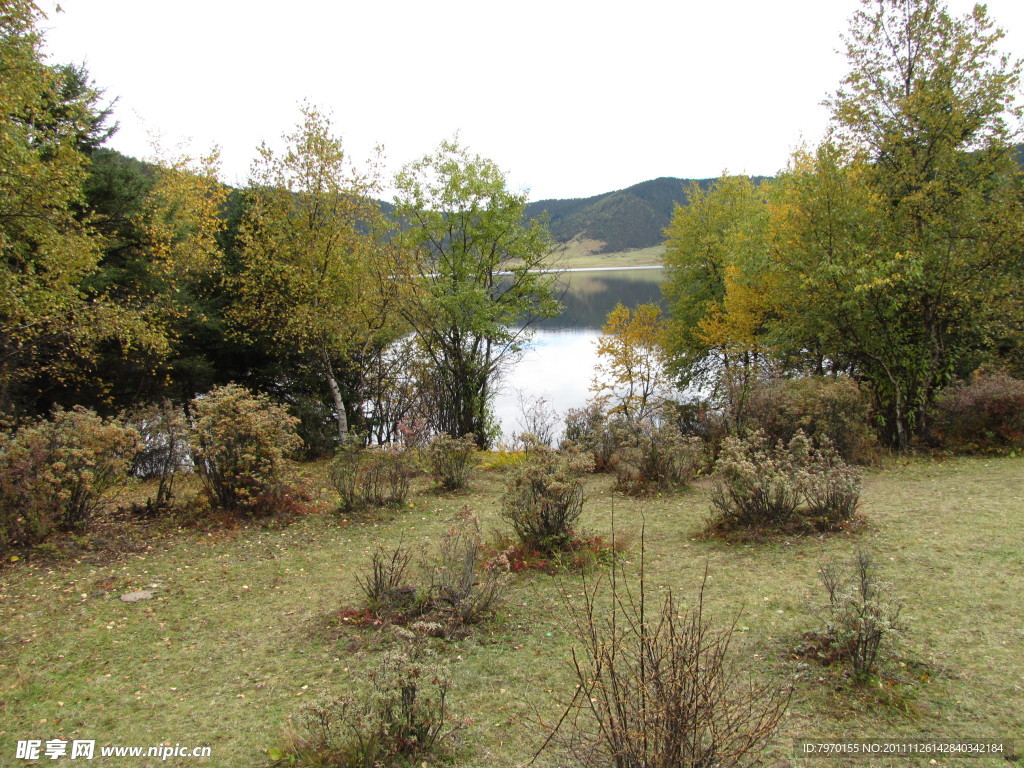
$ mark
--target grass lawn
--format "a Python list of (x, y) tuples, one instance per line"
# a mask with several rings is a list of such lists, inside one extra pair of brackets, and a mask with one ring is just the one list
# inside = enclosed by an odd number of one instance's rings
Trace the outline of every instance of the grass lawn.
[(600, 254), (592, 252), (595, 247), (595, 241), (573, 241), (564, 244), (552, 258), (552, 265), (560, 269), (615, 268), (627, 268), (641, 266), (662, 266), (666, 248), (664, 244), (646, 248)]
[[(115, 555), (87, 546), (71, 557), (38, 556), (7, 564), (0, 571), (0, 765), (15, 765), (15, 743), (24, 739), (95, 739), (99, 744), (211, 746), (211, 758), (170, 758), (162, 762), (97, 756), (89, 765), (268, 766), (265, 750), (281, 743), (283, 728), (307, 701), (352, 690), (385, 649), (403, 642), (386, 630), (339, 628), (330, 616), (361, 601), (356, 580), (378, 544), (429, 548), (458, 509), (469, 505), (489, 531), (503, 526), (496, 511), (504, 477), (497, 472), (478, 470), (470, 493), (439, 495), (422, 482), (414, 488), (410, 506), (374, 520), (344, 522), (329, 514), (307, 516), (286, 527), (181, 529), (165, 523), (133, 523)], [(646, 579), (651, 595), (671, 587), (683, 603), (691, 603), (707, 567), (705, 607), (719, 625), (739, 617), (733, 649), (737, 663), (757, 677), (795, 686), (788, 715), (763, 760), (769, 766), (962, 765), (943, 756), (893, 759), (794, 758), (794, 739), (1011, 739), (1024, 751), (1024, 504), (1024, 459), (905, 461), (868, 474), (861, 500), (866, 523), (858, 533), (734, 544), (699, 537), (709, 506), (704, 488), (642, 501), (612, 493), (610, 477), (589, 477), (583, 525), (600, 534), (610, 530), (637, 531), (646, 519)], [(558, 716), (555, 698), (572, 692), (569, 650), (574, 643), (565, 605), (581, 592), (581, 576), (516, 575), (503, 614), (465, 639), (428, 641), (452, 665), (452, 709), (468, 719), (458, 765), (517, 766), (529, 761), (544, 734), (530, 723)], [(898, 656), (871, 687), (852, 686), (842, 672), (793, 657), (802, 632), (820, 626), (815, 611), (825, 599), (816, 574), (820, 563), (831, 558), (848, 559), (858, 546), (868, 546), (904, 600), (909, 627)], [(331, 501), (315, 466), (304, 468), (306, 484), (326, 507)], [(540, 768), (568, 765), (561, 755), (544, 753), (534, 764)], [(126, 604), (119, 595), (148, 587), (154, 598)], [(1007, 765), (1002, 758), (975, 758), (970, 767)], [(89, 536), (112, 536), (102, 526)]]

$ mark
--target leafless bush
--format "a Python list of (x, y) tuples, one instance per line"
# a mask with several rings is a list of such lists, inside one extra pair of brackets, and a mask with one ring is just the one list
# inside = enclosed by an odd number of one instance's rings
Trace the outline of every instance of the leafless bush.
[(571, 759), (585, 766), (605, 765), (620, 768), (678, 768), (684, 766), (744, 766), (756, 764), (761, 751), (775, 732), (789, 702), (789, 691), (740, 679), (730, 659), (730, 644), (736, 624), (714, 630), (704, 611), (706, 575), (693, 608), (683, 612), (670, 590), (656, 611), (649, 610), (642, 565), (639, 587), (634, 594), (613, 576), (610, 608), (599, 599), (599, 585), (586, 590), (582, 607), (574, 609), (576, 648), (573, 652), (573, 667), (578, 685), (556, 730), (546, 744), (560, 745)]
[(442, 540), (438, 554), (435, 558), (424, 561), (423, 566), (429, 580), (429, 593), (432, 606), (447, 615), (458, 624), (473, 624), (491, 615), (502, 602), (509, 579), (508, 561), (500, 556), (492, 560), (485, 560), (484, 539), (477, 516), (467, 508), (455, 518)]
[(368, 608), (379, 616), (392, 616), (406, 614), (417, 602), (416, 588), (407, 582), (407, 572), (412, 555), (409, 548), (399, 546), (390, 552), (378, 546), (372, 557), (370, 572), (364, 576), (357, 576), (357, 582), (364, 594)]

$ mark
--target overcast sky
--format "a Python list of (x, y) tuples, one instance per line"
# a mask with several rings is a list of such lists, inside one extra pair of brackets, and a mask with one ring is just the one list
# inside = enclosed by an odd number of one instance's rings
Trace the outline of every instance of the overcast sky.
[[(61, 14), (44, 0), (47, 48), (54, 63), (85, 62), (96, 83), (117, 100), (116, 117), (122, 127), (109, 146), (136, 157), (151, 156), (149, 133), (160, 133), (165, 147), (190, 139), (194, 153), (221, 146), (225, 182), (244, 185), (257, 144), (273, 144), (296, 124), (304, 98), (332, 114), (338, 132), (353, 158), (366, 158), (377, 143), (383, 145), (392, 171), (424, 154), (457, 131), (471, 149), (496, 161), (516, 188), (530, 189), (530, 199), (586, 197), (661, 176), (700, 178), (730, 172), (770, 175), (782, 168), (795, 145), (820, 138), (828, 115), (820, 103), (838, 84), (846, 69), (839, 42), (858, 0), (619, 0), (521, 0), (513, 3), (482, 0), (359, 0), (264, 2), (249, 0), (60, 0)], [(990, 0), (989, 13), (1008, 33), (1003, 48), (1017, 57), (1024, 55), (1024, 1)], [(973, 3), (949, 0), (950, 10), (965, 14)]]

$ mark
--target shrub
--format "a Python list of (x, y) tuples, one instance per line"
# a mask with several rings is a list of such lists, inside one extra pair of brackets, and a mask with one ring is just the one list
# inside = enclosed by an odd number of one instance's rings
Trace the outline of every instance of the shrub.
[(969, 382), (955, 384), (945, 389), (936, 396), (931, 437), (940, 447), (959, 452), (999, 452), (1024, 447), (1024, 382), (1000, 371), (988, 372), (981, 371), (974, 374)]
[(438, 753), (446, 740), (458, 729), (448, 709), (449, 678), (446, 668), (428, 658), (425, 653), (413, 649), (386, 653), (377, 667), (369, 672), (366, 686), (356, 695), (331, 698), (305, 707), (298, 718), (298, 728), (284, 748), (268, 750), (272, 759), (300, 766), (340, 766), (344, 768), (381, 768), (387, 766), (408, 765), (410, 760), (424, 758)]
[(501, 555), (485, 561), (484, 541), (478, 518), (466, 508), (452, 523), (442, 540), (438, 556), (432, 560), (425, 560), (423, 566), (429, 577), (429, 593), (432, 606), (446, 615), (457, 624), (472, 624), (490, 616), (502, 602), (509, 578), (508, 559)]
[(774, 378), (758, 382), (749, 392), (745, 405), (746, 418), (744, 422), (747, 432), (762, 431), (771, 444), (777, 441), (788, 443), (799, 431), (816, 440), (829, 439), (843, 458), (849, 462), (867, 462), (877, 443), (877, 437), (871, 425), (872, 414), (870, 402), (853, 379), (846, 377), (807, 376), (795, 378)]
[(858, 506), (862, 477), (861, 472), (844, 461), (835, 447), (828, 438), (822, 438), (817, 447), (809, 450), (803, 473), (803, 493), (806, 504), (805, 518), (809, 519), (815, 528), (828, 529), (834, 528), (852, 519)]
[(652, 491), (684, 486), (693, 479), (702, 461), (703, 443), (699, 438), (683, 436), (675, 425), (664, 421), (645, 420), (625, 430), (613, 459), (613, 464), (617, 479), (616, 488), (628, 494), (639, 495)]
[(865, 681), (872, 677), (879, 661), (889, 653), (904, 628), (899, 618), (902, 606), (900, 601), (894, 597), (891, 584), (880, 580), (877, 567), (870, 553), (860, 549), (854, 557), (851, 571), (847, 574), (835, 563), (824, 564), (819, 571), (822, 583), (828, 594), (829, 601), (825, 632), (825, 637), (842, 658), (850, 663), (854, 680)]
[(830, 441), (824, 439), (817, 447), (799, 430), (785, 447), (781, 442), (772, 446), (762, 432), (757, 432), (745, 439), (725, 438), (713, 475), (711, 502), (717, 513), (714, 525), (723, 530), (751, 529), (762, 530), (808, 527), (816, 530), (833, 528), (851, 519), (859, 501), (860, 473), (844, 461)]
[(440, 487), (448, 491), (460, 490), (466, 487), (470, 471), (477, 461), (476, 442), (472, 434), (457, 439), (443, 433), (434, 438), (428, 446), (427, 453), (430, 469)]
[(132, 459), (131, 475), (158, 481), (156, 496), (148, 498), (143, 509), (148, 513), (155, 513), (168, 507), (172, 503), (174, 482), (178, 472), (189, 463), (188, 425), (184, 412), (167, 401), (158, 404), (150, 405), (137, 410), (130, 414), (126, 421), (140, 434), (141, 448)]
[(390, 553), (380, 547), (373, 553), (370, 573), (364, 577), (357, 576), (357, 581), (366, 599), (367, 608), (378, 618), (407, 618), (411, 614), (417, 613), (419, 602), (416, 588), (407, 582), (407, 573), (412, 554), (407, 547), (398, 546)]
[(284, 484), (285, 458), (300, 447), (301, 441), (294, 430), (298, 420), (289, 415), (284, 408), (271, 402), (266, 396), (253, 393), (241, 386), (229, 384), (193, 400), (194, 423), (191, 432), (195, 465), (202, 479), (206, 495), (213, 507), (249, 514), (267, 514), (273, 511), (268, 501)]
[(682, 609), (669, 590), (657, 612), (650, 611), (642, 571), (638, 589), (622, 589), (617, 579), (612, 582), (610, 610), (598, 601), (598, 588), (587, 590), (582, 608), (572, 608), (577, 647), (572, 656), (577, 688), (549, 742), (563, 746), (567, 757), (585, 766), (672, 768), (679, 766), (733, 766), (757, 764), (759, 753), (771, 739), (788, 705), (790, 692), (741, 680), (729, 658), (729, 648), (736, 624), (715, 630), (705, 614), (703, 585), (691, 610)]
[(95, 412), (76, 406), (71, 410), (55, 409), (49, 419), (41, 419), (13, 433), (0, 436), (0, 544), (28, 546), (40, 542), (55, 529), (84, 530), (113, 492), (127, 481), (130, 463), (140, 446), (138, 432), (113, 420), (100, 418)]
[(335, 455), (329, 469), (329, 476), (340, 498), (339, 511), (350, 512), (366, 507), (399, 506), (405, 503), (409, 492), (410, 482), (416, 471), (415, 463), (409, 450), (386, 447), (372, 447), (364, 450), (356, 441), (352, 441)]
[(528, 547), (547, 552), (566, 548), (572, 540), (574, 524), (582, 510), (584, 495), (581, 475), (592, 470), (592, 458), (586, 454), (538, 450), (532, 454), (523, 466), (513, 474), (501, 498), (501, 517), (509, 522), (520, 541)]
[(611, 469), (613, 457), (618, 446), (619, 435), (614, 422), (610, 423), (608, 418), (599, 404), (591, 403), (584, 408), (568, 410), (565, 419), (565, 427), (561, 449), (572, 448), (590, 453), (593, 459), (594, 471), (601, 472)]

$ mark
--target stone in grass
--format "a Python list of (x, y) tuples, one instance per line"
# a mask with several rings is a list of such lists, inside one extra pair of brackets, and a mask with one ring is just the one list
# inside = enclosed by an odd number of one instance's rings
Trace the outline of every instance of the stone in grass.
[(125, 602), (132, 603), (153, 598), (152, 592), (145, 590), (141, 590), (123, 594), (120, 596), (120, 600)]

